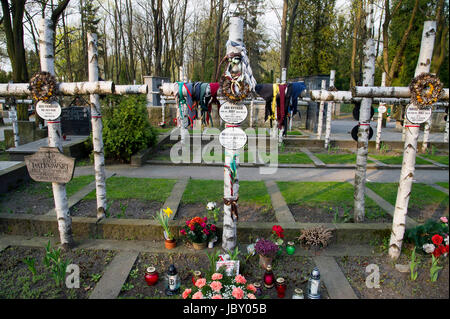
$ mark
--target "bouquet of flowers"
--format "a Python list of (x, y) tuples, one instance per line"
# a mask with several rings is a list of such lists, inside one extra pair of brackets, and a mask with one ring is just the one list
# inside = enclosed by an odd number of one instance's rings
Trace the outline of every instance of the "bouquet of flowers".
[(209, 241), (209, 239), (216, 237), (217, 228), (215, 224), (207, 224), (207, 217), (201, 218), (197, 216), (186, 221), (186, 225), (180, 230), (181, 235), (187, 236), (190, 241), (196, 243), (201, 243)]
[(436, 258), (438, 258), (442, 255), (447, 256), (449, 249), (448, 223), (447, 217), (441, 217), (440, 220), (439, 230), (446, 232), (447, 233), (435, 233), (432, 237), (428, 232), (427, 236), (422, 236), (422, 238), (428, 238), (431, 236), (431, 243), (427, 242), (422, 245), (422, 248), (426, 253), (431, 254)]
[(277, 253), (279, 249), (279, 248), (275, 243), (270, 240), (269, 240), (262, 238), (256, 242), (255, 247), (255, 252), (259, 254), (266, 257), (269, 257), (274, 258)]
[(284, 240), (283, 241), (284, 235), (284, 230), (281, 226), (277, 225), (274, 225), (272, 228), (272, 232), (271, 237), (272, 241), (276, 243), (276, 244), (280, 246), (283, 244)]
[(247, 284), (247, 280), (241, 275), (231, 276), (227, 276), (220, 273), (213, 273), (210, 278), (201, 278), (197, 279), (193, 288), (186, 289), (182, 294), (182, 299), (256, 299), (255, 295), (256, 289), (252, 284)]

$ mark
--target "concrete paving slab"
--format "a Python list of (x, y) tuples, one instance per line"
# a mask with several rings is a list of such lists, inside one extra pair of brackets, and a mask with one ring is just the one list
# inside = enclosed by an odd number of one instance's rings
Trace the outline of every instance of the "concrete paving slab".
[(436, 184), (427, 184), (430, 186), (438, 190), (447, 194), (448, 196), (449, 194), (449, 189), (447, 189)]
[(118, 296), (139, 253), (136, 251), (121, 251), (115, 256), (111, 262), (107, 267), (103, 275), (100, 280), (97, 284), (88, 299), (114, 299)]
[(429, 162), (436, 166), (441, 167), (448, 168), (448, 165), (443, 164), (435, 161), (431, 159), (421, 156), (418, 153), (416, 156), (421, 159)]
[(313, 161), (315, 166), (318, 167), (325, 167), (326, 165), (325, 163), (318, 158), (306, 148), (300, 148), (300, 151), (304, 153)]
[(165, 208), (170, 207), (170, 208), (173, 212), (173, 214), (169, 218), (173, 220), (176, 217), (180, 202), (184, 192), (189, 181), (189, 178), (182, 178), (184, 179), (179, 179), (173, 188), (170, 195), (166, 200), (163, 206), (163, 208)]
[(270, 194), (272, 205), (275, 211), (276, 218), (278, 222), (296, 222), (286, 203), (275, 181), (270, 180), (265, 182), (268, 193)]
[(20, 161), (0, 161), (0, 171), (10, 168), (18, 164), (23, 163)]
[(348, 281), (337, 263), (333, 257), (319, 256), (313, 258), (316, 265), (320, 271), (321, 277), (327, 289), (330, 299), (358, 299)]

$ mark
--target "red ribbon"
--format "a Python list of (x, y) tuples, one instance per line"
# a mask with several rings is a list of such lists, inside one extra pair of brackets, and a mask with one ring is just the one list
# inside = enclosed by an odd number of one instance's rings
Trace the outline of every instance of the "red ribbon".
[(55, 124), (60, 123), (60, 121), (47, 121), (47, 124)]
[(405, 127), (420, 127), (420, 125), (405, 125)]

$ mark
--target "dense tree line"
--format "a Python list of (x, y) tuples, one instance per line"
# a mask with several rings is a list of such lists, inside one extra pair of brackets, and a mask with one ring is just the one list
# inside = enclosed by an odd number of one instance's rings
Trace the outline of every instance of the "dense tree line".
[(214, 81), (219, 64), (225, 54), (230, 7), (235, 9), (245, 22), (244, 38), (255, 77), (260, 82), (271, 82), (280, 76), (281, 67), (288, 67), (288, 78), (317, 74), (328, 74), (331, 69), (336, 69), (336, 88), (345, 89), (361, 82), (363, 44), (367, 36), (373, 36), (378, 40), (376, 78), (375, 83), (379, 85), (382, 71), (388, 72), (387, 85), (408, 85), (413, 75), (419, 51), (423, 21), (434, 19), (438, 20), (438, 27), (432, 69), (448, 87), (449, 82), (448, 67), (448, 43), (449, 5), (448, 0), (374, 0), (377, 16), (375, 34), (368, 35), (365, 30), (365, 8), (370, 0), (347, 0), (347, 10), (338, 10), (336, 0), (280, 0), (279, 17), (280, 37), (270, 37), (266, 26), (261, 23), (261, 16), (273, 6), (273, 0), (95, 0), (1, 0), (2, 12), (0, 28), (0, 61), (4, 65), (7, 58), (12, 68), (12, 74), (0, 71), (0, 81), (26, 82), (39, 68), (39, 51), (37, 23), (42, 16), (53, 20), (56, 33), (55, 41), (56, 71), (59, 78), (66, 81), (87, 81), (87, 52), (86, 33), (95, 31), (99, 36), (99, 58), (102, 78), (120, 83), (142, 83), (142, 75), (166, 76), (173, 80), (179, 79), (179, 66), (183, 65), (189, 80)]

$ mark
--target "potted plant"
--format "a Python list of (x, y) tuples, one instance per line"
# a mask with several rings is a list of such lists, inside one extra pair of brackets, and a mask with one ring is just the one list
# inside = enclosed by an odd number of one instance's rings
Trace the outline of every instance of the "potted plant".
[(256, 253), (258, 253), (260, 257), (259, 262), (260, 266), (264, 269), (266, 269), (268, 265), (271, 265), (273, 259), (276, 255), (279, 249), (279, 248), (275, 243), (270, 240), (269, 240), (262, 238), (263, 239), (259, 239), (256, 243), (255, 248)]
[(185, 225), (180, 231), (181, 235), (187, 236), (188, 240), (193, 244), (194, 249), (200, 250), (206, 248), (208, 241), (212, 238), (216, 237), (217, 228), (215, 224), (207, 224), (207, 217), (202, 218), (197, 216), (187, 221)]
[(173, 211), (168, 207), (166, 209), (162, 209), (157, 213), (156, 214), (154, 218), (163, 227), (164, 231), (165, 243), (165, 247), (168, 249), (172, 249), (176, 247), (176, 239), (175, 241), (174, 236), (171, 232), (168, 223), (169, 225), (169, 218), (172, 213), (173, 215)]

